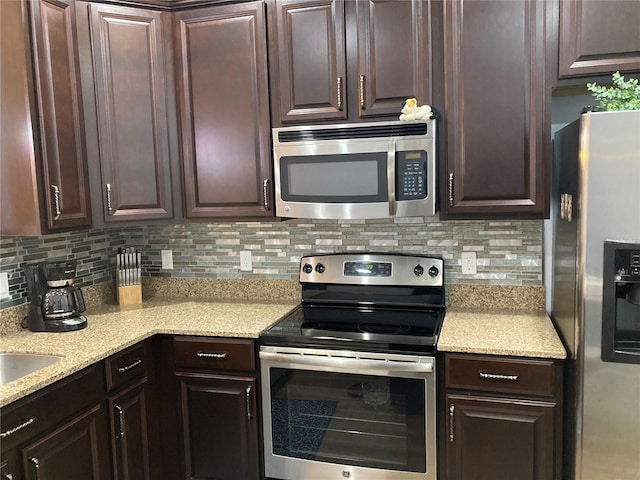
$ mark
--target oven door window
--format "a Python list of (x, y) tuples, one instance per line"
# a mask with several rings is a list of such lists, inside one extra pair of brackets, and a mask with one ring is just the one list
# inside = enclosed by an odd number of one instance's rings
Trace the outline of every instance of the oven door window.
[(414, 472), (426, 472), (425, 395), (425, 380), (416, 378), (400, 378), (270, 367), (271, 427), (273, 454), (286, 457), (391, 470)]
[(280, 172), (281, 194), (283, 201), (321, 203), (363, 203), (388, 202), (387, 185), (387, 153), (371, 153), (342, 154), (303, 156), (284, 156), (280, 158)]

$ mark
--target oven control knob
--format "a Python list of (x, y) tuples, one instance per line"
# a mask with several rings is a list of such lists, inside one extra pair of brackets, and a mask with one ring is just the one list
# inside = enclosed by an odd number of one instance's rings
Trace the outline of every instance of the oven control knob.
[(433, 266), (429, 268), (428, 273), (430, 277), (434, 278), (438, 276), (439, 274), (439, 270), (437, 267)]
[(309, 264), (305, 264), (302, 269), (304, 273), (310, 274), (311, 272), (312, 274), (313, 269), (312, 265)]
[(415, 275), (419, 277), (423, 275), (424, 271), (424, 268), (420, 265), (418, 265), (414, 267), (413, 271)]
[(323, 273), (325, 270), (325, 266), (323, 264), (319, 263), (318, 263), (315, 268), (316, 272), (319, 273)]

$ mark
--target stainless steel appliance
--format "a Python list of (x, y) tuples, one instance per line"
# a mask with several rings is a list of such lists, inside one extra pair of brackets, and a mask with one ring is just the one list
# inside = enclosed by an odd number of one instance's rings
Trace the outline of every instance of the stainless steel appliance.
[(302, 304), (261, 335), (260, 359), (262, 380), (263, 424), (265, 468), (267, 478), (287, 480), (324, 480), (348, 478), (352, 480), (436, 480), (436, 414), (435, 347), (445, 312), (443, 260), (439, 257), (365, 253), (308, 256), (301, 259), (299, 279), (302, 285)]
[(53, 262), (43, 262), (24, 266), (29, 293), (29, 313), (22, 322), (22, 326), (36, 332), (42, 331), (57, 332), (77, 330), (87, 327), (87, 318), (82, 314), (86, 309), (83, 294), (79, 288), (73, 285), (76, 271), (77, 262), (73, 259)]
[(436, 119), (425, 121), (403, 121), (277, 128), (273, 129), (276, 214), (283, 217), (333, 219), (402, 217), (431, 215), (436, 213)]
[(548, 302), (548, 310), (557, 327), (569, 353), (565, 403), (565, 480), (638, 480), (640, 476), (640, 310), (637, 293), (640, 282), (640, 111), (615, 112), (586, 113), (557, 133), (554, 140), (554, 174), (552, 194), (552, 219), (545, 224), (545, 234), (552, 238), (552, 270), (545, 280), (546, 287), (553, 290)]

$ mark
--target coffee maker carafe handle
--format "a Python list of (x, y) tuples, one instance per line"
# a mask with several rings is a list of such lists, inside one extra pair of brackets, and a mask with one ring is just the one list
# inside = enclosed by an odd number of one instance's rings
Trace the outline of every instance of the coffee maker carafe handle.
[(74, 297), (76, 305), (76, 309), (74, 310), (78, 313), (81, 313), (85, 311), (86, 307), (82, 292), (80, 289), (74, 286), (71, 286), (71, 291)]

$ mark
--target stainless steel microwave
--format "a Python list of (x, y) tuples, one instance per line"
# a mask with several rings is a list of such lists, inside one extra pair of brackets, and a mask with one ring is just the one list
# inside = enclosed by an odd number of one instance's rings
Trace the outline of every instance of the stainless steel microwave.
[(282, 217), (320, 219), (359, 219), (421, 216), (436, 214), (436, 119), (424, 121), (403, 121), (273, 128), (276, 215)]

